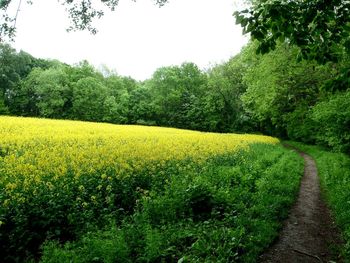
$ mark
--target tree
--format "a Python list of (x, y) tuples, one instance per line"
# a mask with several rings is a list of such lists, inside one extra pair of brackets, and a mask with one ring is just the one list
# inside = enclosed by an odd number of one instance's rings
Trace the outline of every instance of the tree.
[(90, 77), (98, 79), (103, 82), (103, 75), (99, 72), (91, 65), (90, 65), (88, 61), (84, 60), (75, 65), (76, 66), (67, 66), (65, 70), (66, 70), (67, 75), (69, 76), (70, 82), (74, 83), (85, 77)]
[(314, 106), (311, 113), (311, 117), (315, 122), (315, 126), (319, 127), (315, 135), (316, 139), (319, 143), (327, 146), (339, 151), (343, 151), (350, 155), (350, 102), (350, 90), (343, 92), (336, 92), (334, 95), (330, 96)]
[(246, 92), (242, 96), (244, 107), (260, 124), (264, 131), (279, 136), (288, 136), (289, 138), (307, 140), (311, 134), (307, 129), (308, 122), (307, 113), (312, 106), (318, 101), (320, 94), (320, 88), (327, 80), (332, 79), (335, 70), (329, 65), (320, 65), (311, 61), (305, 61), (297, 62), (296, 58), (298, 51), (297, 47), (291, 48), (286, 44), (279, 44), (274, 51), (262, 56), (257, 55), (257, 62), (249, 68), (243, 78), (247, 88)]
[(7, 106), (6, 106), (4, 102), (4, 98), (0, 95), (0, 115), (5, 115), (9, 114), (9, 110)]
[(192, 112), (196, 101), (201, 97), (202, 87), (206, 82), (206, 77), (198, 68), (194, 63), (184, 63), (180, 66), (163, 67), (155, 71), (151, 80), (147, 84), (152, 95), (152, 104), (156, 117), (156, 121), (158, 125), (172, 126), (182, 128), (192, 128), (193, 122), (197, 122), (188, 116), (189, 112)]
[(14, 87), (16, 83), (21, 79), (16, 69), (16, 51), (7, 45), (0, 44), (0, 114), (8, 114), (8, 109), (6, 105), (6, 101), (5, 94)]
[(37, 116), (53, 118), (66, 118), (70, 108), (72, 93), (68, 77), (65, 71), (65, 66), (59, 64), (59, 66), (46, 69), (38, 68), (34, 68), (27, 77), (23, 78), (16, 86), (16, 89), (12, 91), (11, 96), (8, 96), (9, 106), (12, 114), (28, 116)]
[[(104, 116), (105, 110), (104, 106), (105, 102), (108, 97), (108, 91), (101, 81), (95, 78), (91, 77), (86, 77), (77, 81), (73, 86), (73, 94), (72, 111), (75, 119), (91, 121), (102, 121)], [(108, 105), (113, 107), (110, 102), (110, 99), (107, 100)]]
[(151, 93), (150, 85), (146, 85), (151, 81), (147, 80), (135, 89), (130, 92), (129, 107), (129, 111), (128, 118), (129, 122), (133, 124), (152, 125), (156, 125), (156, 110), (153, 103), (152, 103), (154, 98)]
[(311, 60), (315, 60), (323, 64), (329, 61), (337, 61), (345, 53), (350, 53), (350, 0), (301, 0), (297, 1), (283, 0), (255, 0), (249, 9), (234, 13), (237, 23), (241, 24), (244, 33), (250, 33), (251, 37), (259, 41), (258, 53), (266, 53), (275, 48), (278, 40), (285, 41), (300, 48), (300, 53), (299, 58)]
[(211, 112), (207, 116), (210, 121), (211, 130), (223, 132), (242, 131), (247, 131), (250, 125), (247, 123), (248, 119), (243, 109), (241, 98), (246, 89), (246, 85), (243, 82), (243, 76), (245, 75), (249, 65), (244, 61), (246, 50), (244, 50), (238, 55), (232, 58), (227, 62), (217, 66), (210, 70), (208, 80), (208, 89), (205, 97), (207, 101), (205, 107), (207, 112)]
[[(35, 96), (37, 98), (36, 105), (38, 108), (40, 116), (44, 117), (55, 118), (65, 118), (70, 109), (71, 104), (72, 90), (69, 84), (69, 80), (67, 75), (63, 67), (59, 68), (51, 68), (46, 70), (38, 69), (33, 70), (32, 73), (38, 73), (36, 74), (30, 74), (29, 81), (27, 79), (26, 84), (32, 85), (31, 88), (34, 88)], [(34, 79), (30, 79), (35, 76), (37, 77)]]
[[(266, 79), (258, 76), (270, 67), (274, 67), (276, 61), (272, 61), (262, 68), (257, 70), (258, 75), (252, 75), (249, 87), (243, 98), (246, 108), (250, 108), (260, 118), (271, 121), (271, 126), (284, 125), (283, 129), (287, 130), (289, 138), (320, 142), (339, 150), (348, 149), (349, 142), (347, 109), (343, 113), (342, 108), (347, 99), (350, 85), (350, 66), (349, 62), (350, 46), (350, 0), (300, 0), (296, 1), (284, 0), (252, 0), (250, 8), (239, 12), (235, 12), (236, 22), (242, 25), (244, 33), (250, 33), (251, 37), (259, 41), (257, 53), (265, 54), (277, 48), (280, 42), (288, 44), (291, 48), (298, 47), (299, 51), (297, 58), (299, 62), (303, 59), (309, 62), (314, 60), (319, 64), (324, 64), (328, 69), (322, 73), (316, 65), (301, 63), (294, 65), (298, 72), (294, 70), (287, 74), (278, 70), (266, 75)], [(288, 80), (292, 76), (283, 88), (282, 84), (284, 79)], [(288, 97), (299, 98), (295, 102)], [(253, 79), (257, 77), (261, 83)], [(295, 62), (288, 61), (292, 66)], [(249, 83), (249, 73), (246, 79)], [(287, 98), (282, 94), (288, 94)], [(265, 85), (260, 84), (265, 81)], [(331, 124), (334, 121), (336, 125)], [(343, 149), (340, 145), (344, 145)]]
[(49, 61), (42, 59), (37, 59), (33, 57), (29, 54), (23, 51), (18, 52), (9, 45), (5, 44), (0, 44), (0, 110), (3, 114), (14, 113), (19, 113), (20, 109), (16, 106), (20, 106), (14, 102), (14, 97), (18, 95), (20, 87), (20, 81), (25, 78), (35, 67), (46, 69), (54, 65), (55, 62)]
[[(98, 31), (96, 28), (92, 26), (92, 22), (97, 18), (101, 18), (104, 14), (106, 8), (114, 11), (120, 0), (101, 0), (97, 1), (91, 0), (58, 0), (58, 2), (65, 6), (69, 17), (71, 21), (71, 25), (67, 30), (87, 30), (94, 34)], [(15, 36), (17, 15), (22, 3), (22, 0), (19, 0), (17, 10), (14, 14), (10, 14), (8, 10), (11, 4), (17, 4), (17, 2), (10, 0), (0, 0), (0, 10), (2, 13), (0, 20), (0, 43), (8, 36), (11, 40)], [(154, 0), (157, 5), (161, 6), (169, 0)], [(34, 2), (34, 0), (27, 0), (26, 2), (30, 4)]]

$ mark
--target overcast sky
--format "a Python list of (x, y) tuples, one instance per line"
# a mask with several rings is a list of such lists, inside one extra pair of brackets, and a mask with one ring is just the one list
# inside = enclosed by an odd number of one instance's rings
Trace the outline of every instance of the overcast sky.
[(88, 32), (65, 32), (70, 23), (64, 9), (56, 0), (34, 0), (31, 6), (23, 4), (17, 20), (17, 35), (12, 45), (18, 50), (22, 49), (36, 57), (58, 59), (69, 64), (73, 64), (85, 59), (97, 67), (102, 64), (116, 70), (118, 74), (132, 77), (138, 80), (150, 78), (155, 70), (162, 66), (178, 65), (184, 62), (193, 62), (203, 69), (220, 62), (228, 60), (231, 56), (237, 54), (248, 39), (242, 36), (242, 29), (236, 25), (232, 14), (237, 8), (237, 0), (172, 0), (166, 5), (161, 8), (155, 5), (153, 0), (138, 0), (134, 2), (130, 0), (121, 0), (115, 12), (106, 12), (105, 16), (95, 24), (99, 31), (97, 35), (92, 35)]

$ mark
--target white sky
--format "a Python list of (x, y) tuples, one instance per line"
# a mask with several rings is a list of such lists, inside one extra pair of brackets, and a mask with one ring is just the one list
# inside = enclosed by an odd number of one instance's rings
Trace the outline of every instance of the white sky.
[(19, 50), (21, 49), (36, 57), (56, 59), (66, 63), (73, 64), (85, 59), (98, 68), (102, 63), (111, 69), (115, 69), (118, 74), (132, 77), (138, 80), (150, 78), (155, 70), (162, 66), (178, 65), (184, 62), (194, 62), (201, 68), (206, 68), (213, 64), (228, 60), (233, 55), (237, 54), (247, 41), (247, 37), (243, 37), (241, 27), (235, 24), (233, 13), (237, 8), (237, 0), (172, 0), (161, 8), (155, 5), (153, 0), (137, 0), (136, 3), (130, 0), (120, 0), (115, 12), (106, 12), (105, 16), (95, 24), (99, 31), (96, 35), (92, 35), (88, 32), (65, 32), (70, 23), (64, 9), (56, 0), (34, 0), (31, 6), (23, 4), (17, 20), (17, 35), (12, 46)]

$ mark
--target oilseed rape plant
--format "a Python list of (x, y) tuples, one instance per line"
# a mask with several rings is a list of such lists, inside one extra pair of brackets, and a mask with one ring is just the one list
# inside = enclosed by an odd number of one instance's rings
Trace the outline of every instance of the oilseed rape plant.
[(200, 170), (210, 160), (216, 156), (222, 156), (244, 150), (248, 150), (251, 144), (260, 143), (275, 145), (279, 143), (278, 139), (266, 136), (238, 134), (223, 134), (207, 133), (169, 128), (120, 125), (74, 121), (0, 116), (0, 185), (1, 189), (0, 200), (0, 256), (10, 262), (22, 259), (28, 255), (28, 250), (36, 251), (46, 239), (70, 240), (80, 235), (80, 231), (87, 228), (89, 224), (102, 225), (111, 218), (117, 220), (126, 214), (131, 214), (142, 198), (148, 198), (152, 193), (152, 188), (163, 189), (171, 176), (179, 176), (186, 171)]
[(41, 182), (42, 178), (50, 175), (53, 181), (69, 172), (78, 177), (82, 174), (93, 173), (107, 169), (114, 169), (118, 175), (132, 174), (134, 170), (139, 170), (146, 166), (153, 165), (160, 166), (171, 160), (179, 160), (190, 159), (194, 162), (199, 163), (213, 156), (235, 151), (257, 142), (278, 143), (277, 139), (271, 137), (256, 135), (219, 134), (198, 132), (168, 128), (133, 126), (114, 125), (95, 123), (12, 117), (0, 117), (0, 147), (2, 155), (0, 172), (4, 175), (1, 180), (6, 183), (5, 188), (9, 190), (16, 188), (18, 181), (25, 186), (32, 182)]

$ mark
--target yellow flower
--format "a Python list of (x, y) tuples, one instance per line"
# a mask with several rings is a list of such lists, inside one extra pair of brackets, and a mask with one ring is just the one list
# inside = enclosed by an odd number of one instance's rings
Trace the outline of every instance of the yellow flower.
[[(35, 194), (43, 189), (53, 190), (55, 185), (62, 185), (61, 192), (57, 192), (57, 197), (74, 186), (81, 192), (85, 193), (86, 189), (81, 183), (82, 175), (89, 183), (90, 178), (97, 186), (97, 190), (101, 190), (105, 182), (112, 183), (115, 176), (119, 178), (129, 177), (145, 169), (150, 173), (159, 176), (168, 176), (164, 169), (170, 160), (178, 169), (185, 170), (190, 169), (214, 156), (235, 152), (240, 149), (248, 149), (250, 144), (258, 142), (272, 144), (279, 143), (278, 139), (266, 136), (239, 134), (218, 134), (168, 128), (125, 125), (116, 125), (75, 121), (54, 120), (31, 118), (0, 116), (0, 147), (6, 149), (6, 155), (1, 157), (0, 182), (4, 187), (8, 199), (2, 202), (5, 207), (12, 201), (20, 203), (26, 201), (26, 192)], [(107, 185), (106, 189), (109, 193), (112, 189), (112, 185)], [(82, 205), (85, 207), (89, 205), (85, 201)], [(111, 202), (111, 199), (106, 198), (106, 202)], [(91, 200), (96, 200), (92, 195)], [(189, 160), (184, 164), (183, 160)]]
[(11, 191), (15, 189), (17, 186), (15, 183), (8, 183), (5, 188), (7, 191)]

